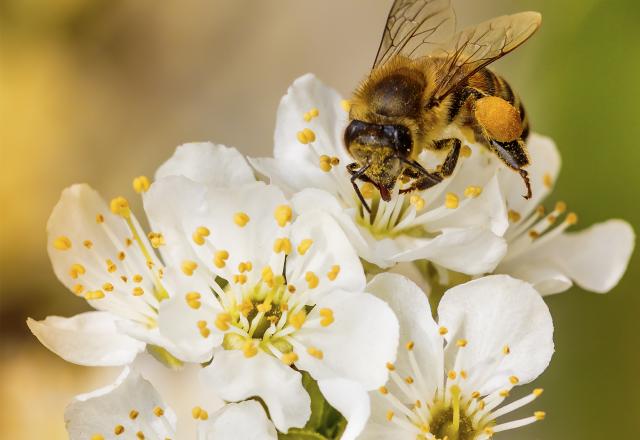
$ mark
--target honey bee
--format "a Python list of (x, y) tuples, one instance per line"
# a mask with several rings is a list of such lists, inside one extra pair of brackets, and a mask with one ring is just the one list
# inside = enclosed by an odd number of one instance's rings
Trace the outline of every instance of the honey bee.
[[(456, 126), (471, 141), (479, 142), (499, 157), (504, 164), (521, 175), (527, 190), (525, 198), (530, 198), (532, 193), (527, 171), (523, 168), (530, 164), (525, 142), (530, 129), (523, 105), (508, 83), (486, 67), (525, 42), (541, 25), (541, 14), (534, 12), (525, 12), (493, 19), (455, 33), (455, 17), (450, 0), (395, 0), (388, 16), (383, 36), (371, 72), (355, 91), (350, 102), (349, 124), (344, 133), (345, 146), (355, 161), (347, 166), (353, 187), (363, 206), (370, 210), (357, 185), (358, 180), (372, 183), (378, 190), (382, 199), (388, 202), (398, 179), (407, 183), (399, 192), (403, 193), (431, 188), (453, 173), (462, 149), (462, 140), (447, 135), (449, 127)], [(424, 149), (447, 154), (442, 164), (432, 170), (425, 169), (416, 159)]]

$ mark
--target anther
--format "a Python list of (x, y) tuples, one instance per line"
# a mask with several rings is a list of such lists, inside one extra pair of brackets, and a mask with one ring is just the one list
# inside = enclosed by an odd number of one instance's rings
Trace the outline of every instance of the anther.
[(543, 176), (543, 183), (546, 188), (551, 189), (553, 185), (553, 179), (550, 173), (545, 173)]
[(330, 172), (332, 168), (331, 159), (329, 156), (325, 155), (321, 155), (319, 159), (319, 167), (325, 172)]
[(105, 220), (103, 215), (101, 214), (97, 214), (95, 220), (96, 218), (96, 223), (100, 224), (104, 223)]
[(289, 317), (289, 322), (296, 330), (300, 330), (302, 327), (306, 319), (306, 312), (303, 310), (300, 311), (294, 314)]
[(384, 386), (380, 386), (378, 390), (381, 394), (386, 395), (389, 393), (388, 389)]
[(75, 264), (72, 264), (70, 269), (69, 271), (69, 275), (74, 279), (76, 279), (81, 275), (85, 274), (86, 271), (83, 265), (77, 263), (73, 263)]
[(448, 333), (448, 329), (446, 327), (442, 326), (441, 326), (438, 331), (440, 332), (438, 333), (442, 336), (446, 335)]
[(195, 406), (192, 410), (192, 417), (197, 420), (207, 420), (208, 418), (208, 412), (202, 408), (198, 406)]
[(499, 392), (499, 395), (504, 398), (505, 398), (509, 396), (509, 390), (504, 389)]
[(291, 253), (292, 247), (290, 240), (287, 238), (277, 238), (274, 243), (273, 248), (273, 252), (276, 253), (285, 253), (283, 254), (288, 255)]
[(456, 372), (452, 370), (450, 371), (449, 371), (447, 375), (450, 380), (455, 380), (457, 376)]
[(196, 292), (189, 292), (185, 295), (185, 299), (190, 308), (195, 309), (199, 309), (201, 306), (201, 300), (200, 302), (201, 297), (200, 293)]
[(469, 186), (465, 189), (464, 193), (465, 197), (470, 198), (475, 198), (479, 196), (482, 192), (482, 187), (476, 186)]
[(414, 342), (412, 341), (410, 341), (406, 343), (405, 347), (408, 351), (412, 351), (414, 347)]
[(537, 411), (535, 412), (534, 413), (534, 417), (539, 421), (544, 420), (545, 416), (546, 418), (546, 413), (542, 411)]
[(116, 271), (117, 269), (116, 265), (114, 264), (112, 260), (108, 259), (106, 261), (107, 271), (110, 273), (112, 273)]
[(307, 282), (309, 289), (313, 289), (317, 287), (319, 283), (319, 280), (317, 276), (314, 272), (310, 271), (307, 271), (305, 275), (305, 279)]
[(142, 296), (144, 294), (144, 290), (140, 287), (135, 287), (132, 292), (133, 294), (133, 296)]
[(229, 257), (229, 255), (228, 251), (224, 250), (219, 250), (214, 253), (214, 264), (217, 268), (221, 268), (225, 267), (226, 263), (226, 261)]
[(313, 239), (303, 239), (300, 243), (297, 248), (297, 250), (300, 255), (304, 255), (306, 253), (313, 243)]
[(464, 145), (461, 149), (460, 152), (460, 156), (467, 158), (471, 156), (472, 154), (472, 150), (468, 145)]
[(107, 282), (102, 285), (102, 289), (108, 292), (112, 292), (114, 289), (114, 285), (108, 282)]
[(511, 223), (515, 223), (519, 221), (521, 218), (521, 214), (514, 210), (509, 210), (508, 213), (508, 218)]
[(337, 277), (340, 271), (340, 266), (338, 265), (333, 265), (331, 269), (327, 274), (327, 276), (330, 281), (334, 281)]
[(239, 284), (242, 285), (246, 283), (247, 281), (247, 276), (244, 274), (236, 274), (233, 276), (233, 280), (235, 284)]
[(104, 440), (104, 437), (100, 434), (95, 434), (91, 436), (91, 440)]
[(288, 205), (280, 205), (276, 207), (274, 213), (274, 217), (277, 223), (281, 227), (283, 227), (292, 220), (292, 208)]
[(425, 200), (420, 196), (416, 194), (415, 194), (410, 197), (410, 204), (413, 205), (416, 210), (417, 211), (421, 211), (425, 206)]
[(256, 348), (252, 339), (247, 339), (243, 345), (243, 353), (246, 358), (250, 358), (256, 355), (257, 353), (257, 348)]
[(88, 249), (91, 249), (93, 245), (93, 242), (90, 240), (84, 240), (83, 242), (83, 246)]
[(101, 299), (105, 297), (104, 293), (100, 290), (95, 290), (97, 291), (92, 291), (85, 293), (84, 297), (88, 300), (94, 300)]
[(150, 241), (153, 248), (158, 248), (166, 243), (162, 234), (162, 233), (152, 231), (148, 233), (148, 237)]
[(505, 345), (504, 347), (503, 345), (502, 352), (505, 356), (506, 355), (510, 354), (510, 347), (508, 345)]
[(320, 350), (314, 347), (310, 347), (307, 349), (307, 353), (312, 356), (320, 360), (324, 359), (323, 358), (323, 352)]
[(135, 192), (139, 194), (145, 192), (149, 189), (150, 185), (150, 183), (149, 179), (145, 176), (139, 176), (135, 178), (134, 178), (132, 182), (132, 185)]
[(511, 384), (515, 385), (519, 383), (519, 378), (516, 376), (510, 376), (509, 380)]
[(394, 413), (392, 410), (388, 410), (386, 414), (386, 417), (387, 421), (392, 421), (393, 418), (395, 414)]
[(132, 420), (134, 420), (138, 417), (139, 413), (137, 410), (133, 409), (132, 409), (129, 414), (129, 418)]
[(198, 265), (196, 262), (190, 260), (186, 260), (181, 263), (181, 269), (184, 274), (188, 276), (192, 276), (195, 270), (197, 269)]
[(560, 201), (555, 204), (555, 208), (553, 209), (559, 213), (563, 213), (565, 210), (566, 212), (567, 207), (566, 203), (562, 201)]
[(119, 251), (117, 257), (120, 261), (124, 261), (126, 257), (126, 255), (123, 251)]
[(330, 325), (334, 322), (334, 315), (332, 310), (328, 308), (323, 308), (319, 310), (319, 313), (322, 318), (319, 323), (324, 327), (326, 327)]
[(116, 425), (114, 429), (114, 434), (117, 435), (121, 435), (125, 430), (124, 426), (122, 425)]
[(59, 236), (61, 237), (57, 237), (53, 242), (53, 245), (55, 249), (63, 251), (70, 249), (72, 247), (72, 243), (70, 239), (68, 237), (64, 236)]
[(132, 279), (135, 283), (139, 283), (142, 282), (143, 278), (142, 275), (138, 274), (135, 274)]
[(390, 371), (395, 371), (395, 367), (394, 364), (393, 364), (389, 362), (386, 363), (386, 368)]
[(364, 182), (360, 187), (360, 191), (363, 196), (365, 199), (369, 199), (373, 198), (376, 192), (375, 186), (372, 183), (368, 182)]
[(244, 227), (250, 221), (250, 217), (245, 213), (243, 212), (239, 212), (235, 214), (234, 215), (233, 219), (235, 224), (240, 227)]
[(404, 380), (406, 383), (410, 385), (414, 383), (414, 379), (411, 376), (407, 376)]
[(445, 194), (445, 207), (449, 209), (454, 209), (458, 207), (459, 203), (459, 199), (457, 195), (453, 193), (449, 192)]
[(215, 323), (214, 323), (217, 328), (222, 331), (226, 331), (230, 328), (229, 324), (232, 320), (231, 314), (227, 313), (219, 313), (216, 317)]
[(160, 407), (156, 406), (153, 410), (154, 415), (158, 416), (156, 417), (162, 417), (160, 416), (164, 415), (164, 410)]
[(539, 397), (543, 393), (543, 389), (541, 388), (536, 388), (538, 389), (534, 389), (532, 393), (535, 397)]
[(282, 355), (282, 359), (281, 357), (282, 362), (289, 366), (295, 363), (298, 359), (298, 355), (294, 352), (290, 352)]
[(465, 339), (459, 339), (456, 341), (456, 345), (459, 347), (466, 347), (468, 343), (469, 342)]
[(78, 295), (82, 294), (82, 293), (84, 290), (84, 286), (81, 284), (75, 284), (73, 288), (74, 293), (75, 293)]
[(577, 223), (578, 219), (577, 214), (573, 213), (570, 213), (566, 216), (565, 221), (568, 225), (574, 225)]
[(110, 205), (110, 209), (113, 213), (122, 217), (127, 218), (130, 216), (130, 209), (128, 201), (123, 197), (119, 196), (111, 200)]

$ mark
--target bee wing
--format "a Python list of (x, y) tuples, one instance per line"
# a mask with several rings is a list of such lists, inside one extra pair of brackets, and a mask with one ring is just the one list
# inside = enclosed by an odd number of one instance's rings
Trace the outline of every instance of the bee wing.
[(383, 64), (396, 55), (401, 54), (413, 58), (424, 55), (441, 46), (452, 38), (455, 31), (455, 16), (451, 4), (451, 0), (395, 0), (388, 16), (383, 35), (376, 57), (373, 68)]
[(454, 90), (459, 84), (482, 68), (502, 57), (522, 44), (541, 26), (541, 15), (536, 12), (523, 12), (514, 15), (498, 17), (461, 31), (447, 44), (432, 54), (433, 58), (439, 58), (443, 60), (437, 75), (437, 82), (434, 96), (438, 99), (442, 99)]

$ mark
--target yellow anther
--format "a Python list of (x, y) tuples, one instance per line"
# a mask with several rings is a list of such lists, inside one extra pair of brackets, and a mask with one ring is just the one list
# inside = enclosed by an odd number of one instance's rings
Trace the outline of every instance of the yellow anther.
[(508, 218), (511, 223), (515, 223), (519, 221), (521, 218), (521, 214), (514, 210), (509, 210), (508, 213)]
[(132, 420), (134, 420), (138, 417), (139, 413), (137, 410), (133, 409), (132, 409), (129, 414), (129, 418)]
[(567, 215), (565, 220), (568, 225), (574, 225), (577, 223), (578, 219), (578, 215), (572, 212)]
[(289, 366), (293, 364), (299, 359), (298, 355), (294, 352), (291, 352), (283, 354), (281, 358), (282, 362)]
[(195, 231), (192, 235), (192, 239), (197, 245), (201, 246), (205, 244), (205, 238), (201, 235), (200, 235), (196, 232)]
[(538, 388), (533, 390), (532, 395), (533, 393), (535, 397), (539, 397), (543, 393), (543, 389), (542, 388)]
[(387, 421), (391, 422), (395, 414), (394, 411), (390, 410), (389, 409), (386, 413), (386, 417)]
[(546, 418), (546, 413), (543, 411), (537, 411), (535, 412), (534, 413), (534, 417), (539, 421), (544, 420), (545, 416)]
[(360, 187), (360, 191), (363, 196), (365, 199), (369, 199), (373, 198), (376, 193), (376, 189), (374, 185), (373, 184), (369, 182), (364, 182)]
[(319, 279), (315, 273), (311, 271), (307, 271), (305, 275), (305, 279), (307, 282), (309, 289), (313, 289), (317, 287), (319, 283)]
[(415, 194), (411, 196), (409, 200), (411, 205), (417, 210), (415, 211), (421, 211), (425, 206), (425, 200), (420, 196), (416, 194)]
[(82, 293), (84, 290), (84, 286), (81, 284), (78, 284), (74, 285), (73, 289), (72, 289), (74, 293), (75, 293), (78, 295), (82, 294)]
[(478, 403), (478, 407), (481, 411), (482, 410), (485, 408), (486, 404), (487, 403), (483, 400), (479, 400)]
[(484, 433), (489, 436), (492, 436), (494, 434), (494, 430), (492, 428), (488, 427), (487, 427), (485, 428), (484, 429)]
[(143, 432), (142, 431), (139, 431), (136, 433), (136, 437), (140, 440), (144, 440), (145, 438), (145, 436)]
[(304, 255), (306, 253), (313, 243), (313, 239), (303, 239), (300, 243), (297, 248), (297, 250), (300, 255)]
[(123, 197), (119, 196), (111, 200), (110, 205), (110, 209), (113, 213), (122, 217), (127, 218), (130, 216), (130, 209), (128, 201)]
[(546, 188), (551, 189), (553, 185), (553, 179), (550, 173), (545, 173), (543, 176), (543, 183)]
[(238, 264), (238, 270), (240, 273), (249, 272), (252, 270), (252, 263), (249, 261), (245, 261), (247, 262), (242, 262)]
[(289, 306), (288, 303), (285, 302), (280, 304), (279, 308), (281, 312), (284, 312), (289, 310)]
[(214, 253), (214, 264), (217, 268), (221, 268), (225, 267), (226, 263), (226, 261), (229, 257), (229, 255), (228, 251), (224, 250), (219, 250)]
[(132, 279), (135, 283), (139, 283), (142, 282), (143, 278), (142, 275), (138, 274), (135, 274)]
[(406, 343), (405, 347), (408, 351), (412, 351), (415, 345), (413, 341), (410, 341)]
[(125, 257), (126, 259), (126, 254), (122, 251), (120, 251), (117, 256), (117, 257), (120, 261), (124, 261)]
[(316, 136), (314, 131), (308, 128), (306, 128), (301, 131), (305, 134), (304, 135), (310, 144), (312, 141), (313, 143), (316, 139)]
[(202, 327), (204, 328), (200, 328), (199, 331), (202, 337), (206, 339), (210, 334), (210, 329), (206, 327)]
[(96, 217), (96, 223), (100, 224), (104, 223), (105, 220), (103, 215), (101, 214), (97, 214)]
[(246, 299), (239, 305), (239, 309), (243, 316), (247, 317), (254, 307), (253, 303), (248, 299)]
[(510, 353), (510, 347), (508, 345), (504, 345), (502, 349), (502, 353), (505, 355), (511, 354)]
[(208, 419), (208, 412), (206, 410), (202, 409), (200, 413), (200, 420), (204, 421)]
[(246, 283), (247, 281), (247, 276), (243, 274), (236, 274), (233, 276), (233, 280), (235, 284), (239, 284), (242, 285)]
[(332, 309), (327, 308), (323, 308), (319, 310), (319, 313), (322, 318), (320, 321), (320, 324), (325, 327), (329, 326), (330, 325), (334, 322), (334, 315)]
[(504, 398), (508, 397), (509, 395), (509, 390), (504, 389), (506, 390), (501, 390), (499, 393), (500, 396)]
[(378, 391), (382, 394), (384, 395), (388, 394), (389, 391), (388, 390), (385, 386), (380, 386), (382, 387), (379, 387)]
[(133, 296), (142, 296), (144, 294), (144, 290), (140, 287), (135, 287), (132, 292), (133, 294)]
[(343, 99), (340, 104), (343, 110), (347, 112), (349, 112), (351, 108), (351, 103), (349, 100)]
[(86, 271), (83, 265), (76, 263), (70, 267), (69, 274), (73, 279), (76, 279), (81, 275), (85, 274)]
[(197, 327), (200, 328), (206, 328), (207, 326), (207, 322), (204, 320), (201, 320), (197, 321)]
[(190, 260), (186, 260), (181, 263), (181, 269), (184, 274), (188, 276), (192, 276), (195, 270), (197, 269), (198, 265), (196, 262)]
[(545, 214), (545, 210), (544, 206), (540, 205), (536, 207), (536, 213), (540, 216), (544, 216)]
[(306, 320), (306, 311), (302, 310), (292, 315), (289, 318), (289, 322), (296, 330), (300, 330), (304, 324)]
[(510, 376), (509, 379), (510, 383), (514, 385), (518, 384), (519, 382), (519, 378), (516, 376)]
[(256, 307), (258, 311), (259, 312), (263, 313), (267, 313), (271, 310), (272, 306), (271, 302), (269, 298), (267, 298), (264, 302), (257, 305)]
[(117, 269), (116, 265), (114, 263), (111, 259), (107, 259), (106, 261), (107, 271), (110, 273), (112, 273), (116, 271)]
[(185, 299), (189, 307), (193, 309), (199, 309), (201, 306), (201, 300), (200, 302), (201, 297), (200, 293), (196, 292), (190, 292), (185, 295)]
[(482, 192), (482, 187), (476, 186), (469, 186), (465, 189), (464, 193), (465, 197), (470, 198), (475, 198), (479, 196)]
[(459, 199), (457, 195), (453, 193), (449, 192), (445, 194), (445, 207), (449, 209), (454, 209), (458, 207), (459, 203)]
[(256, 348), (252, 339), (249, 339), (244, 342), (243, 347), (243, 353), (246, 358), (250, 358), (256, 355), (257, 353), (257, 348)]
[(126, 247), (128, 247), (132, 245), (133, 243), (132, 239), (128, 238), (127, 239), (126, 237), (125, 242)]
[(327, 172), (331, 171), (332, 168), (331, 159), (329, 156), (325, 155), (321, 155), (319, 159), (319, 166), (323, 171)]
[(466, 347), (468, 343), (469, 342), (465, 339), (459, 339), (456, 341), (456, 345), (459, 347)]
[(197, 420), (198, 419), (199, 419), (201, 414), (203, 410), (201, 407), (197, 406), (195, 406), (192, 410), (192, 417)]
[(121, 275), (123, 276), (120, 276), (120, 279), (125, 283), (127, 283), (128, 279), (125, 275)]
[(407, 376), (404, 380), (406, 383), (410, 385), (414, 383), (414, 379), (411, 376)]
[(303, 131), (299, 131), (296, 135), (297, 140), (302, 144), (307, 144), (310, 142)]
[(312, 118), (310, 112), (306, 112), (305, 114), (304, 112), (303, 118), (305, 122), (310, 122)]
[(442, 336), (446, 335), (448, 333), (448, 329), (446, 327), (442, 326), (441, 326), (438, 331), (440, 332), (438, 333)]
[(565, 210), (566, 212), (567, 207), (566, 203), (562, 201), (560, 201), (556, 203), (554, 209), (559, 213), (563, 213)]
[(422, 406), (422, 402), (420, 400), (416, 400), (414, 403), (414, 407), (419, 408), (423, 407)]
[(322, 360), (323, 358), (323, 352), (319, 349), (315, 347), (310, 347), (307, 349), (307, 353), (317, 359)]
[(108, 282), (107, 282), (102, 285), (102, 289), (108, 292), (110, 292), (114, 290), (114, 285)]
[(236, 225), (240, 227), (244, 227), (250, 221), (250, 217), (246, 213), (242, 212), (239, 212), (234, 214), (233, 220)]
[(315, 117), (319, 116), (319, 111), (318, 109), (314, 107), (307, 113), (309, 113), (311, 117)]
[(94, 300), (101, 299), (105, 297), (105, 294), (100, 290), (95, 290), (97, 291), (92, 291), (85, 293), (85, 299), (90, 300)]
[(210, 235), (210, 231), (207, 227), (203, 226), (198, 226), (200, 227), (197, 227), (195, 232), (199, 235), (205, 237), (209, 236)]
[(121, 435), (125, 430), (124, 426), (122, 425), (116, 425), (114, 429), (114, 434), (117, 435)]
[(55, 249), (63, 251), (70, 249), (72, 247), (72, 243), (70, 239), (68, 237), (64, 236), (59, 236), (61, 237), (57, 237), (53, 242), (53, 245)]
[(475, 391), (471, 393), (471, 397), (474, 399), (475, 399), (479, 398), (481, 394), (479, 393), (481, 392)]
[(457, 376), (456, 372), (452, 370), (450, 371), (449, 371), (447, 375), (450, 380), (455, 380)]
[(153, 231), (148, 233), (148, 237), (150, 241), (153, 248), (158, 248), (166, 243), (163, 236), (162, 233), (158, 232), (153, 232)]
[(471, 156), (472, 154), (472, 150), (468, 145), (464, 145), (461, 149), (460, 152), (460, 156), (467, 158)]
[(332, 166), (336, 166), (339, 165), (340, 161), (340, 159), (338, 157), (334, 156), (330, 158), (330, 162)]
[(91, 440), (104, 440), (104, 437), (100, 434), (95, 434), (91, 436)]
[(280, 205), (276, 207), (274, 213), (274, 217), (277, 223), (281, 227), (283, 227), (292, 220), (292, 208), (288, 205)]
[(273, 281), (274, 276), (273, 271), (270, 266), (265, 266), (262, 270), (261, 275), (262, 279), (267, 282)]
[(280, 253), (282, 252), (286, 254), (284, 255), (288, 255), (291, 253), (292, 247), (290, 240), (287, 238), (277, 238), (274, 242), (273, 248), (273, 252), (276, 253)]
[(221, 313), (217, 314), (216, 319), (214, 324), (218, 329), (222, 331), (226, 331), (230, 328), (229, 324), (231, 323), (232, 319), (231, 315), (228, 313)]
[(330, 268), (332, 269), (327, 273), (327, 276), (330, 281), (334, 281), (336, 279), (340, 272), (340, 266), (338, 265), (334, 265)]
[(83, 246), (88, 249), (91, 249), (93, 245), (93, 242), (90, 240), (84, 240), (83, 242)]
[(395, 371), (395, 365), (393, 363), (387, 362), (386, 364), (386, 368), (390, 371)]
[(276, 275), (274, 278), (274, 284), (276, 287), (283, 286), (286, 284), (286, 281), (284, 276), (282, 275)]
[(158, 416), (156, 417), (162, 417), (160, 416), (164, 415), (164, 410), (160, 407), (156, 406), (153, 410), (154, 415)]
[(145, 192), (149, 189), (150, 185), (150, 183), (149, 179), (145, 176), (139, 176), (135, 178), (134, 178), (132, 182), (132, 185), (135, 192), (140, 194), (141, 193)]
[(296, 287), (292, 284), (288, 284), (287, 289), (291, 294), (295, 293), (296, 291)]
[(530, 230), (528, 233), (528, 236), (533, 239), (536, 239), (540, 237), (540, 233), (539, 232), (534, 230)]
[(460, 370), (460, 375), (462, 379), (467, 379), (468, 375), (466, 371), (464, 370)]

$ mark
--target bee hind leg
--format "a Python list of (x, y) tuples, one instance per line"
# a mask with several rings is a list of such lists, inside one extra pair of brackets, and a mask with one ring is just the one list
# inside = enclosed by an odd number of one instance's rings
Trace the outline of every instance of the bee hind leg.
[(522, 197), (529, 200), (532, 196), (532, 191), (530, 182), (527, 171), (522, 168), (526, 166), (530, 163), (525, 143), (522, 139), (517, 139), (509, 142), (501, 142), (494, 140), (489, 140), (490, 148), (502, 161), (506, 165), (510, 168), (518, 172), (524, 181), (527, 189), (527, 194)]
[(451, 176), (457, 164), (462, 144), (460, 140), (456, 138), (450, 138), (434, 141), (434, 144), (435, 149), (440, 151), (445, 150), (449, 150), (449, 151), (444, 161), (439, 168), (439, 172), (445, 177)]

